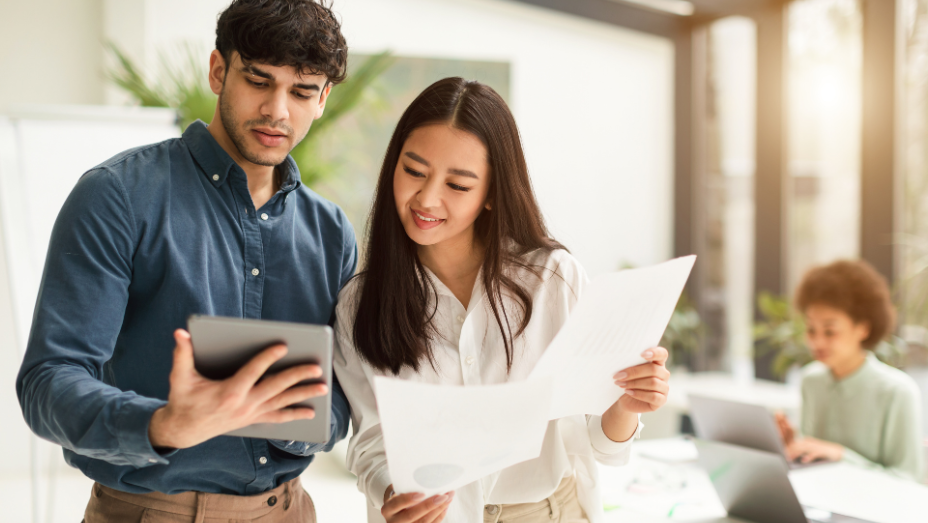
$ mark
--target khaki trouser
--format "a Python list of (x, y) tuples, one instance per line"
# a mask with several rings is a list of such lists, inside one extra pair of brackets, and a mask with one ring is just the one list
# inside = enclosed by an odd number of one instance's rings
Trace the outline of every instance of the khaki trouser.
[(571, 476), (563, 479), (556, 491), (545, 500), (533, 503), (507, 504), (501, 505), (486, 505), (484, 512), (484, 523), (589, 523), (585, 513), (579, 503), (575, 478)]
[(301, 486), (299, 477), (270, 491), (258, 495), (244, 496), (190, 492), (170, 495), (156, 492), (147, 494), (134, 494), (118, 491), (95, 483), (84, 517), (84, 523), (232, 523), (257, 521), (263, 523), (316, 523), (315, 512), (312, 500)]

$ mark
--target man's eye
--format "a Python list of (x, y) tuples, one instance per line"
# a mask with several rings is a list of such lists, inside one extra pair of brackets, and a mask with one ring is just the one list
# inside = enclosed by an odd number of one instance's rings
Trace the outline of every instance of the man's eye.
[(309, 95), (305, 95), (301, 93), (297, 92), (293, 92), (294, 96), (295, 96), (299, 99), (303, 100), (307, 100), (311, 98), (311, 96)]
[(463, 192), (467, 192), (471, 189), (466, 187), (451, 183), (447, 185), (454, 190), (457, 191)]
[(266, 83), (260, 82), (256, 82), (252, 80), (248, 79), (245, 80), (252, 85), (258, 87), (262, 87), (267, 85)]
[(408, 167), (404, 166), (404, 170), (409, 174), (414, 177), (420, 177), (418, 178), (424, 177), (424, 174), (423, 174)]

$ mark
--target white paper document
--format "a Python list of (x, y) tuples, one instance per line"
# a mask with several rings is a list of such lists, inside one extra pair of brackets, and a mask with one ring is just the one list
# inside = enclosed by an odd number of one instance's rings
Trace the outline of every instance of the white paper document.
[(549, 377), (520, 382), (472, 387), (435, 385), (377, 376), (374, 384), (389, 470), (394, 489), (399, 493), (421, 492), (428, 496), (453, 490), (520, 462), (535, 458), (540, 454), (548, 420), (552, 383)]
[(657, 346), (670, 319), (694, 264), (696, 256), (687, 256), (646, 268), (625, 270), (596, 277), (589, 284), (569, 317), (531, 373), (529, 380), (547, 376), (553, 378), (552, 402), (548, 417), (554, 419), (579, 414), (601, 415), (623, 394), (612, 377), (617, 371), (646, 362), (640, 355), (647, 349)]

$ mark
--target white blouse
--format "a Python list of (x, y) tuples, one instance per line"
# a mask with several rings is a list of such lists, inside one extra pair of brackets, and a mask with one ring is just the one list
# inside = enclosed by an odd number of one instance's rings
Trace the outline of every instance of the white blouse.
[[(533, 313), (527, 328), (513, 343), (513, 365), (508, 373), (502, 336), (489, 305), (479, 276), (467, 309), (433, 273), (428, 272), (437, 290), (437, 312), (433, 321), (440, 337), (431, 344), (436, 364), (434, 369), (427, 362), (416, 372), (409, 368), (402, 368), (398, 378), (429, 383), (470, 386), (523, 380), (527, 377), (567, 318), (589, 280), (580, 264), (564, 249), (549, 253), (532, 253), (525, 258), (528, 264), (543, 267), (541, 280), (521, 269), (515, 274), (533, 297)], [(577, 415), (549, 422), (541, 454), (538, 458), (520, 463), (457, 490), (445, 521), (451, 523), (482, 523), (485, 504), (535, 503), (551, 495), (564, 477), (576, 474), (579, 500), (591, 523), (605, 521), (595, 460), (608, 465), (627, 464), (631, 443), (643, 428), (640, 423), (635, 435), (626, 442), (614, 442), (603, 433), (600, 416)], [(368, 522), (384, 522), (380, 512), (385, 491), (391, 483), (372, 383), (374, 375), (390, 375), (376, 370), (360, 358), (353, 343), (352, 329), (361, 287), (356, 278), (342, 290), (336, 312), (336, 345), (333, 367), (351, 405), (354, 433), (350, 440), (347, 461), (348, 467), (358, 478), (358, 489), (368, 496)], [(517, 310), (510, 301), (506, 310)]]

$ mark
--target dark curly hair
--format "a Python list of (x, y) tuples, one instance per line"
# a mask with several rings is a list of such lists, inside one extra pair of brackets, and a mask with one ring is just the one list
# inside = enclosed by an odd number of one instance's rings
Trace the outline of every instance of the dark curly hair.
[(331, 6), (312, 0), (235, 0), (219, 15), (216, 32), (216, 47), (228, 65), (232, 59), (232, 51), (237, 51), (244, 62), (255, 61), (275, 66), (293, 66), (303, 74), (324, 74), (330, 83), (338, 84), (346, 78), (347, 44), (342, 34), (340, 24), (331, 10)]
[(891, 300), (890, 292), (886, 279), (881, 275), (867, 262), (843, 260), (809, 270), (804, 276), (797, 290), (795, 299), (798, 309), (804, 313), (811, 305), (825, 305), (843, 311), (857, 323), (866, 322), (870, 328), (870, 336), (861, 343), (864, 348), (872, 349), (888, 334), (894, 329), (896, 312)]

